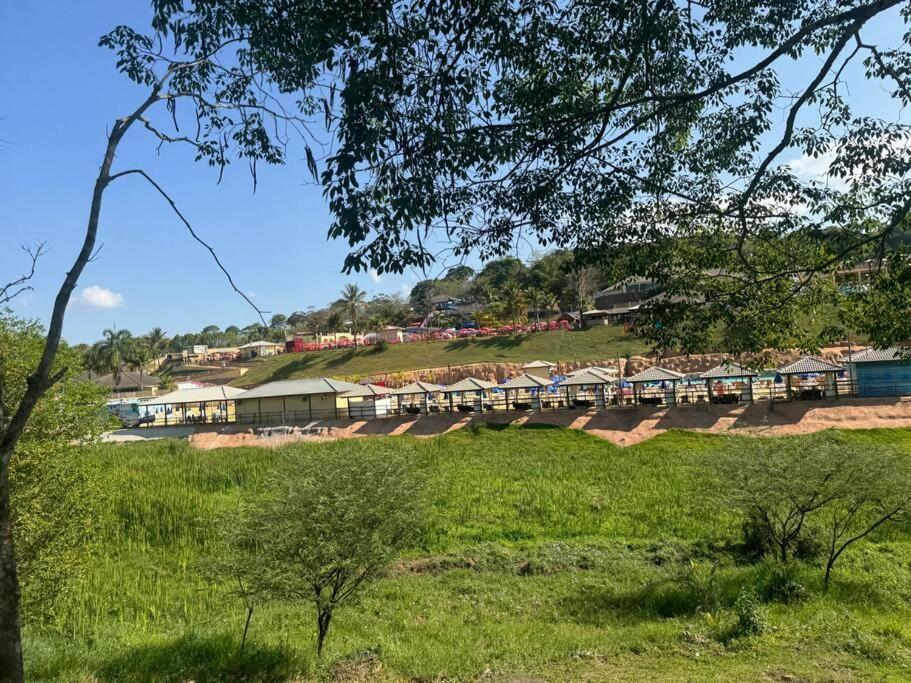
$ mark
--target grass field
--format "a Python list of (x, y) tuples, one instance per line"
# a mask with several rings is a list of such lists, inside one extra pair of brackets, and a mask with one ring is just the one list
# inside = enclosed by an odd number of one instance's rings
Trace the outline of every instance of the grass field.
[(597, 326), (583, 331), (560, 331), (500, 337), (392, 345), (379, 354), (373, 348), (286, 354), (257, 360), (246, 374), (232, 384), (241, 387), (248, 387), (275, 380), (326, 376), (339, 377), (358, 377), (409, 370), (484, 362), (505, 362), (541, 360), (558, 361), (607, 359), (645, 352), (647, 347), (639, 340), (624, 334), (621, 326)]
[[(712, 467), (721, 459), (739, 457), (737, 438), (671, 432), (625, 450), (580, 432), (551, 428), (481, 428), (425, 440), (397, 437), (375, 438), (369, 445), (379, 449), (409, 449), (429, 462), (434, 484), (434, 532), (425, 547), (413, 549), (367, 590), (359, 604), (338, 612), (322, 663), (313, 656), (313, 615), (306, 606), (289, 603), (263, 605), (254, 618), (245, 655), (237, 653), (244, 611), (239, 601), (199, 577), (196, 561), (215, 550), (213, 521), (219, 513), (253, 491), (288, 450), (238, 449), (199, 452), (180, 442), (93, 447), (80, 454), (94, 464), (108, 491), (103, 513), (110, 523), (104, 551), (70, 603), (61, 605), (56, 623), (26, 628), (25, 655), (30, 680), (73, 681), (372, 680), (417, 681), (531, 678), (535, 680), (872, 679), (907, 680), (911, 675), (911, 535), (894, 530), (863, 543), (845, 557), (829, 594), (821, 594), (819, 567), (799, 564), (796, 578), (808, 588), (809, 598), (796, 604), (767, 603), (770, 627), (763, 635), (730, 639), (718, 637), (720, 627), (734, 619), (730, 608), (743, 585), (761, 589), (774, 579), (772, 565), (742, 563), (729, 545), (738, 539), (739, 520), (720, 506)], [(844, 438), (899, 445), (911, 453), (911, 430), (848, 432)], [(715, 563), (715, 584), (723, 606), (710, 620), (696, 609)], [(292, 448), (353, 449), (353, 440)], [(817, 435), (802, 438), (811, 449)]]

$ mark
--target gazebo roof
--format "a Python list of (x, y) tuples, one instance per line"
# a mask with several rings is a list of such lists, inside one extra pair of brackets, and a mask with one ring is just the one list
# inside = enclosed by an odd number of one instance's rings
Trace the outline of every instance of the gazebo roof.
[(488, 390), (497, 386), (496, 382), (490, 382), (485, 380), (468, 377), (444, 388), (445, 393), (455, 392), (470, 391)]
[(555, 364), (547, 361), (536, 360), (531, 362), (527, 363), (522, 366), (523, 369), (528, 368), (550, 368), (555, 367)]
[(368, 397), (383, 396), (391, 394), (393, 390), (387, 387), (371, 384), (364, 384), (362, 385), (358, 385), (357, 388), (345, 393), (340, 396), (342, 398), (349, 398)]
[(599, 385), (610, 384), (612, 380), (602, 375), (591, 372), (581, 372), (569, 377), (561, 382), (562, 385), (568, 386)]
[(728, 361), (723, 363), (700, 374), (700, 379), (713, 379), (736, 378), (757, 377), (758, 373), (737, 363), (732, 361)]
[(777, 372), (782, 375), (797, 374), (820, 373), (837, 372), (843, 370), (842, 366), (827, 360), (812, 356), (806, 356), (795, 361), (778, 369)]
[(625, 379), (632, 383), (638, 383), (664, 381), (678, 381), (684, 377), (684, 374), (654, 366)]
[(537, 376), (524, 374), (507, 382), (500, 383), (499, 387), (505, 389), (522, 389), (541, 388), (553, 385), (553, 380), (545, 379)]
[(602, 377), (607, 380), (613, 380), (618, 378), (619, 372), (615, 369), (611, 370), (607, 368), (595, 366), (582, 368), (566, 373), (568, 377), (574, 377), (581, 374), (591, 374)]
[(420, 381), (416, 381), (398, 389), (389, 392), (393, 395), (404, 395), (427, 394), (431, 394), (438, 393), (444, 390), (443, 386)]

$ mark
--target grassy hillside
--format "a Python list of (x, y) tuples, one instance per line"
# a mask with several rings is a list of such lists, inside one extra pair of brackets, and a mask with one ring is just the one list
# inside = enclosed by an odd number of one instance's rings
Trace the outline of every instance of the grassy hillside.
[(248, 387), (275, 380), (327, 376), (344, 377), (373, 375), (400, 371), (484, 362), (530, 361), (538, 359), (556, 361), (603, 359), (644, 352), (647, 348), (637, 339), (624, 335), (622, 327), (610, 326), (598, 326), (584, 331), (559, 331), (472, 340), (468, 339), (396, 345), (389, 346), (385, 351), (378, 353), (373, 348), (288, 354), (256, 361), (247, 373), (233, 384), (240, 387)]
[[(579, 432), (556, 429), (480, 428), (420, 441), (404, 437), (377, 438), (371, 443), (378, 449), (408, 448), (429, 461), (434, 478), (436, 531), (426, 547), (413, 549), (365, 594), (360, 604), (338, 613), (322, 665), (313, 658), (313, 615), (308, 607), (289, 603), (263, 605), (255, 614), (246, 653), (237, 654), (244, 610), (223, 586), (212, 586), (201, 578), (196, 563), (208, 553), (218, 553), (212, 520), (256, 488), (288, 450), (240, 449), (199, 452), (177, 441), (86, 449), (107, 489), (104, 516), (111, 521), (104, 552), (73, 601), (61, 606), (56, 624), (26, 629), (25, 656), (31, 680), (74, 681), (371, 680), (412, 681), (528, 678), (547, 680), (874, 678), (908, 679), (911, 671), (911, 536), (893, 531), (866, 542), (845, 557), (829, 595), (820, 594), (820, 569), (803, 564), (796, 573), (811, 597), (797, 604), (768, 603), (771, 629), (761, 636), (725, 641), (714, 636), (712, 621), (699, 613), (700, 589), (712, 581), (729, 607), (743, 586), (766, 587), (775, 578), (769, 565), (746, 565), (727, 547), (738, 535), (738, 519), (719, 507), (712, 467), (721, 459), (739, 458), (738, 439), (673, 432), (625, 450)], [(911, 452), (911, 431), (851, 432), (845, 438), (901, 444)], [(292, 448), (352, 449), (351, 440)], [(728, 606), (711, 617), (722, 624), (733, 618)], [(809, 449), (819, 436), (802, 437)]]

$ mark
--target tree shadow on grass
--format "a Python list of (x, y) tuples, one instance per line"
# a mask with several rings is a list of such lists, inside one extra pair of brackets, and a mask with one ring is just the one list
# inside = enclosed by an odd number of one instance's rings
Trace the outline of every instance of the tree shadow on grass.
[(268, 381), (274, 381), (278, 380), (289, 379), (293, 374), (302, 372), (314, 366), (317, 360), (316, 354), (311, 353), (303, 356), (276, 368), (268, 379)]
[(297, 673), (291, 653), (285, 648), (267, 647), (248, 642), (243, 655), (238, 652), (238, 638), (229, 636), (201, 637), (189, 635), (172, 640), (125, 648), (103, 664), (98, 673), (101, 681), (159, 682), (164, 681), (193, 681), (197, 683), (229, 681), (258, 682), (288, 680)]
[(651, 582), (645, 585), (629, 589), (594, 586), (585, 587), (578, 593), (567, 596), (560, 603), (560, 609), (566, 617), (577, 623), (593, 625), (602, 625), (609, 621), (637, 622), (688, 616), (704, 611), (713, 611), (720, 605), (730, 606), (734, 603), (742, 585), (741, 579), (733, 575), (719, 575), (715, 584), (698, 585), (669, 578)]
[(338, 367), (349, 362), (359, 355), (363, 355), (366, 351), (362, 348), (358, 349), (359, 350), (352, 349), (345, 351), (342, 353), (329, 360), (325, 363), (325, 367), (330, 368)]
[(464, 339), (455, 340), (448, 342), (445, 348), (447, 352), (451, 352), (474, 348), (487, 350), (496, 349), (508, 349), (515, 348), (521, 345), (530, 338), (530, 334), (520, 334), (518, 335), (490, 337), (486, 338)]

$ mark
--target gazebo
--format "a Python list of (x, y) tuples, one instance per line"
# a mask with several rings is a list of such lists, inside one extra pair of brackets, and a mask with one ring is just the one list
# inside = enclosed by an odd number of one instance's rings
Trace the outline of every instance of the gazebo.
[[(444, 388), (443, 394), (448, 396), (450, 412), (457, 410), (461, 412), (482, 412), (484, 408), (484, 398), (488, 391), (496, 387), (497, 383), (468, 377)], [(465, 403), (465, 394), (471, 395), (474, 400), (470, 403)], [(454, 394), (459, 394), (460, 401), (455, 405)]]
[(525, 364), (521, 367), (524, 373), (547, 379), (551, 376), (556, 366), (555, 364), (547, 361), (537, 360)]
[(650, 384), (659, 384), (671, 383), (671, 397), (669, 401), (665, 392), (665, 402), (669, 405), (676, 405), (677, 384), (685, 377), (682, 373), (654, 366), (624, 379), (633, 385), (633, 399), (635, 404), (647, 404), (660, 405), (659, 397), (642, 399), (640, 386)]
[(390, 413), (390, 396), (394, 390), (387, 387), (371, 384), (362, 384), (340, 396), (347, 399), (349, 417), (353, 418), (376, 417), (382, 417)]
[(398, 412), (402, 413), (402, 396), (422, 396), (420, 407), (409, 406), (404, 412), (416, 414), (422, 412), (426, 413), (431, 412), (431, 408), (429, 404), (429, 397), (440, 393), (444, 390), (443, 386), (420, 381), (416, 381), (398, 389), (391, 391), (391, 395), (396, 396), (397, 402)]
[[(759, 375), (755, 371), (744, 367), (739, 363), (732, 361), (727, 361), (700, 374), (700, 378), (706, 382), (707, 398), (709, 402), (723, 403), (729, 400), (722, 397), (728, 394), (719, 394), (714, 402), (712, 396), (712, 383), (726, 380), (746, 380), (748, 387), (748, 399), (751, 403), (754, 399), (753, 390), (753, 380)], [(739, 401), (739, 394), (730, 394), (730, 396), (737, 396)]]
[[(593, 371), (576, 373), (559, 383), (566, 388), (568, 405), (572, 407), (581, 407), (586, 408), (590, 407), (603, 408), (607, 403), (605, 386), (612, 384), (612, 380), (599, 373)], [(593, 400), (578, 398), (578, 390), (584, 387), (592, 387), (594, 391), (594, 396)], [(571, 398), (569, 388), (573, 387), (575, 391)]]
[(826, 378), (826, 385), (823, 389), (818, 388), (804, 389), (799, 392), (798, 398), (805, 399), (820, 399), (825, 397), (827, 390), (831, 386), (834, 398), (838, 398), (838, 388), (837, 375), (845, 369), (840, 365), (824, 359), (813, 356), (805, 356), (789, 364), (777, 369), (777, 373), (785, 379), (786, 395), (789, 400), (793, 398), (792, 377), (796, 375), (821, 374)]
[(523, 374), (518, 377), (498, 385), (500, 389), (504, 391), (504, 400), (507, 410), (510, 406), (509, 397), (510, 390), (516, 392), (514, 398), (518, 398), (518, 391), (536, 392), (531, 397), (531, 401), (527, 403), (516, 401), (513, 402), (512, 407), (518, 410), (527, 410), (532, 408), (541, 409), (540, 393), (553, 385), (553, 380), (544, 378), (531, 374)]
[[(244, 390), (228, 386), (212, 386), (196, 388), (179, 389), (144, 402), (141, 406), (146, 412), (141, 417), (140, 424), (157, 424), (160, 412), (164, 425), (182, 424), (219, 423), (233, 421), (235, 416), (235, 397), (244, 393)], [(160, 407), (161, 410), (149, 410)], [(148, 421), (141, 418), (152, 418)]]

